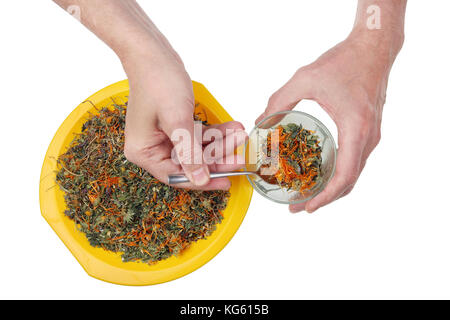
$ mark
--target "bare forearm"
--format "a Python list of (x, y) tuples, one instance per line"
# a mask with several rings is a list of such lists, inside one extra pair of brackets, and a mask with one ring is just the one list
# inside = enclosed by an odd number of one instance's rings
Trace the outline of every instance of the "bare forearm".
[(404, 40), (404, 25), (407, 0), (359, 0), (354, 27), (351, 35), (356, 35), (381, 52), (387, 52), (391, 57), (392, 62), (400, 50)]
[(147, 51), (147, 54), (152, 51), (160, 53), (163, 47), (169, 52), (171, 48), (167, 41), (145, 13), (134, 0), (53, 0), (65, 10), (70, 6), (78, 6), (80, 10), (80, 14), (81, 22), (116, 52), (121, 59), (131, 51), (135, 54), (137, 50)]

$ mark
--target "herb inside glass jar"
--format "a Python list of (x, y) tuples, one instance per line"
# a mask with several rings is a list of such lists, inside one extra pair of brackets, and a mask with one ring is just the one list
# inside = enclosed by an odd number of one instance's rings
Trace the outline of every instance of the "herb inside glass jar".
[(305, 129), (300, 125), (290, 123), (286, 125), (280, 125), (270, 131), (267, 135), (267, 139), (263, 148), (266, 158), (272, 157), (272, 137), (276, 135), (278, 139), (276, 160), (277, 164), (276, 169), (271, 175), (267, 176), (261, 174), (262, 169), (270, 167), (270, 164), (263, 164), (260, 169), (260, 176), (267, 182), (271, 184), (277, 184), (285, 188), (303, 193), (311, 189), (318, 183), (321, 176), (321, 169), (322, 159), (321, 154), (322, 150), (319, 144), (319, 138), (313, 131)]

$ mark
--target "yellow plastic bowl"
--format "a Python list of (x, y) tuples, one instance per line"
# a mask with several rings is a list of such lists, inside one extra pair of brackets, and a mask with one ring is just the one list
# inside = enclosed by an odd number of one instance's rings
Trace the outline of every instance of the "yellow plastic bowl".
[[(123, 285), (148, 285), (161, 283), (179, 278), (197, 269), (206, 263), (222, 250), (231, 239), (241, 224), (248, 209), (252, 194), (252, 188), (245, 177), (232, 177), (231, 195), (227, 208), (223, 213), (224, 219), (214, 232), (206, 239), (197, 241), (178, 256), (174, 256), (150, 266), (144, 263), (132, 262), (123, 263), (119, 254), (92, 247), (83, 233), (77, 231), (74, 222), (64, 215), (65, 207), (64, 194), (55, 183), (55, 173), (57, 169), (56, 159), (65, 151), (74, 137), (74, 133), (79, 133), (83, 124), (88, 116), (88, 112), (96, 114), (96, 110), (93, 105), (100, 108), (110, 105), (113, 99), (121, 102), (126, 101), (129, 93), (129, 81), (125, 80), (104, 88), (90, 97), (73, 111), (63, 123), (55, 135), (47, 151), (41, 172), (40, 193), (40, 204), (42, 215), (89, 275), (100, 280)], [(205, 111), (210, 123), (221, 123), (233, 120), (201, 83), (193, 82), (194, 93), (196, 101)]]

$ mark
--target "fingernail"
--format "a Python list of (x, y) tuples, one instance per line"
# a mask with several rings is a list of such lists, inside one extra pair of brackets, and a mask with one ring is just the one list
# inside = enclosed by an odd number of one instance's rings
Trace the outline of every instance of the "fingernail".
[(207, 184), (209, 180), (209, 178), (208, 174), (204, 168), (200, 168), (192, 172), (192, 175), (194, 182), (195, 185), (200, 186)]

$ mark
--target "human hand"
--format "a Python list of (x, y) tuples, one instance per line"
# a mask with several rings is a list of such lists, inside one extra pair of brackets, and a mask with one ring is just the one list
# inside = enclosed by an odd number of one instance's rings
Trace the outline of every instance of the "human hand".
[(339, 138), (338, 139), (339, 148), (335, 175), (323, 191), (315, 197), (305, 203), (290, 205), (291, 212), (297, 212), (305, 210), (312, 212), (333, 201), (350, 193), (366, 163), (367, 159), (380, 140), (380, 128), (383, 107), (385, 100), (389, 72), (396, 55), (400, 49), (402, 43), (385, 43), (383, 39), (378, 39), (363, 32), (354, 32), (347, 39), (324, 54), (310, 65), (300, 68), (286, 84), (271, 96), (265, 111), (255, 122), (275, 112), (293, 109), (298, 102), (304, 99), (310, 99), (315, 101), (327, 112), (337, 125)]
[[(195, 103), (191, 79), (187, 73), (180, 58), (167, 43), (142, 53), (131, 53), (122, 59), (124, 67), (129, 79), (130, 87), (130, 94), (126, 117), (125, 140), (125, 154), (128, 160), (145, 169), (160, 181), (167, 183), (168, 174), (184, 172), (192, 183), (178, 185), (185, 188), (208, 190), (226, 189), (230, 188), (230, 181), (226, 178), (209, 180), (209, 171), (221, 172), (240, 169), (244, 162), (239, 156), (233, 156), (232, 161), (225, 161), (226, 151), (233, 152), (235, 147), (245, 142), (247, 136), (242, 125), (238, 122), (230, 122), (219, 125), (209, 126), (208, 131), (212, 128), (217, 129), (222, 133), (223, 140), (216, 138), (212, 141), (213, 147), (222, 148), (228, 144), (227, 140), (232, 139), (232, 148), (225, 148), (221, 159), (204, 159), (203, 149), (206, 145), (199, 139), (195, 137), (193, 116)], [(176, 141), (173, 134), (179, 129), (184, 129), (188, 134), (190, 141)], [(171, 157), (174, 146), (180, 165), (176, 164)], [(190, 142), (190, 146), (183, 150), (182, 144)], [(201, 162), (193, 163), (196, 158)]]
[[(245, 141), (246, 135), (241, 124), (237, 121), (209, 127), (210, 132), (216, 129), (206, 150), (218, 150), (222, 152), (205, 152), (209, 156), (204, 158), (202, 137), (194, 137), (194, 121), (193, 116), (195, 100), (191, 81), (180, 58), (164, 36), (135, 1), (107, 0), (85, 1), (53, 0), (64, 9), (75, 4), (83, 14), (80, 21), (108, 45), (118, 55), (129, 78), (130, 90), (126, 119), (124, 154), (128, 160), (146, 170), (159, 180), (167, 183), (167, 175), (183, 171), (192, 183), (180, 184), (180, 187), (209, 190), (216, 189), (228, 189), (231, 183), (227, 178), (209, 180), (209, 170), (219, 171), (240, 169), (244, 162), (240, 156), (234, 156), (234, 148)], [(178, 129), (183, 129), (191, 141), (178, 140), (172, 135)], [(181, 165), (172, 160), (173, 146), (176, 150), (176, 157)]]

